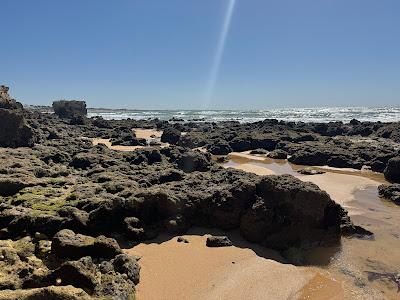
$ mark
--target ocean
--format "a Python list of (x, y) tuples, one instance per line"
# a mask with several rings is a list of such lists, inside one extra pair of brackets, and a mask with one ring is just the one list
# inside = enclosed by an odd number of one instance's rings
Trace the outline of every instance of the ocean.
[(161, 120), (169, 120), (173, 118), (182, 119), (186, 121), (197, 121), (212, 122), (232, 120), (242, 122), (254, 122), (266, 119), (275, 119), (288, 121), (317, 122), (326, 122), (339, 121), (348, 122), (352, 119), (357, 119), (361, 121), (372, 121), (391, 122), (400, 121), (400, 107), (321, 107), (317, 108), (287, 108), (256, 110), (140, 110), (118, 109), (88, 109), (88, 117), (100, 116), (106, 119), (114, 119), (118, 120), (127, 119), (142, 119), (157, 118)]

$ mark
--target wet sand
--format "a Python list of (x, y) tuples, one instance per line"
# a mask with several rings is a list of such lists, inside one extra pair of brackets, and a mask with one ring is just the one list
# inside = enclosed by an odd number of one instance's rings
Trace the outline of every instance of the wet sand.
[[(216, 234), (226, 234), (226, 232), (196, 228), (191, 230), (185, 237), (190, 243), (178, 243), (176, 238), (162, 237), (149, 244), (142, 243), (126, 251), (130, 254), (143, 256), (140, 261), (141, 268), (141, 278), (137, 290), (137, 300), (176, 299), (187, 299), (191, 300), (210, 299), (229, 299), (233, 300), (246, 299), (294, 299), (307, 294), (308, 290), (303, 288), (316, 276), (323, 281), (328, 289), (331, 281), (338, 285), (341, 290), (341, 284), (337, 280), (329, 278), (314, 270), (296, 267), (290, 264), (286, 264), (281, 256), (276, 252), (242, 240), (237, 232), (229, 233), (229, 237), (235, 245), (231, 247), (217, 248), (206, 247), (206, 232)], [(323, 295), (324, 291), (315, 291), (315, 295)]]

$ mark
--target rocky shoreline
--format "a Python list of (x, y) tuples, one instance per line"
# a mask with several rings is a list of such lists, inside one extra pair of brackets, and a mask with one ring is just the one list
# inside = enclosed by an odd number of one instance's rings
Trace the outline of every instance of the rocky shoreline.
[[(105, 120), (101, 118), (86, 118), (86, 104), (81, 101), (58, 101), (53, 104), (55, 114), (23, 109), (22, 105), (10, 97), (7, 88), (2, 86), (0, 96), (0, 285), (0, 299), (74, 299), (96, 297), (111, 297), (115, 299), (134, 299), (136, 285), (140, 280), (140, 258), (127, 255), (120, 249), (123, 243), (136, 243), (154, 238), (164, 232), (178, 236), (194, 226), (226, 230), (239, 229), (243, 239), (286, 253), (323, 245), (339, 244), (342, 236), (366, 237), (373, 234), (352, 223), (345, 210), (314, 184), (303, 182), (290, 175), (261, 176), (221, 167), (214, 158), (235, 151), (256, 151), (277, 159), (287, 159), (294, 164), (343, 168), (366, 169), (383, 173), (390, 182), (399, 182), (400, 142), (400, 123), (360, 122), (353, 120), (349, 123), (298, 123), (269, 120), (248, 124), (233, 122), (214, 123), (149, 120)], [(163, 131), (160, 141), (170, 145), (165, 147), (135, 135), (133, 128), (157, 129)], [(109, 139), (113, 145), (140, 146), (144, 148), (125, 152), (111, 150), (105, 145), (93, 145), (92, 140), (97, 138)], [(380, 187), (380, 195), (398, 204), (399, 192), (398, 184)]]

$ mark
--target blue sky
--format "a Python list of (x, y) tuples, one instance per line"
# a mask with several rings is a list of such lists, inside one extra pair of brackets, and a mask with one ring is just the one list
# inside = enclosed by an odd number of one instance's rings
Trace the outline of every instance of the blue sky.
[(13, 96), (26, 104), (49, 104), (56, 99), (84, 99), (92, 107), (118, 107), (144, 109), (182, 109), (201, 108), (236, 109), (257, 109), (288, 106), (302, 107), (319, 106), (363, 106), (400, 105), (400, 0), (236, 0), (214, 88), (208, 101), (206, 94), (225, 17), (230, 0), (124, 0), (114, 1), (92, 0), (1, 0), (0, 83), (11, 86)]

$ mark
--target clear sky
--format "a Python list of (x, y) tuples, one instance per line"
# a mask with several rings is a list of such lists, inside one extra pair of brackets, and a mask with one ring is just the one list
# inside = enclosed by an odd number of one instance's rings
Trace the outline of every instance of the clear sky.
[(23, 103), (36, 104), (49, 104), (56, 99), (84, 99), (92, 107), (118, 107), (144, 109), (186, 109), (206, 107), (224, 109), (257, 109), (287, 106), (305, 107), (316, 106), (363, 106), (400, 105), (400, 0), (153, 0), (67, 0), (1, 0), (0, 53), (0, 83), (12, 86), (11, 94)]

